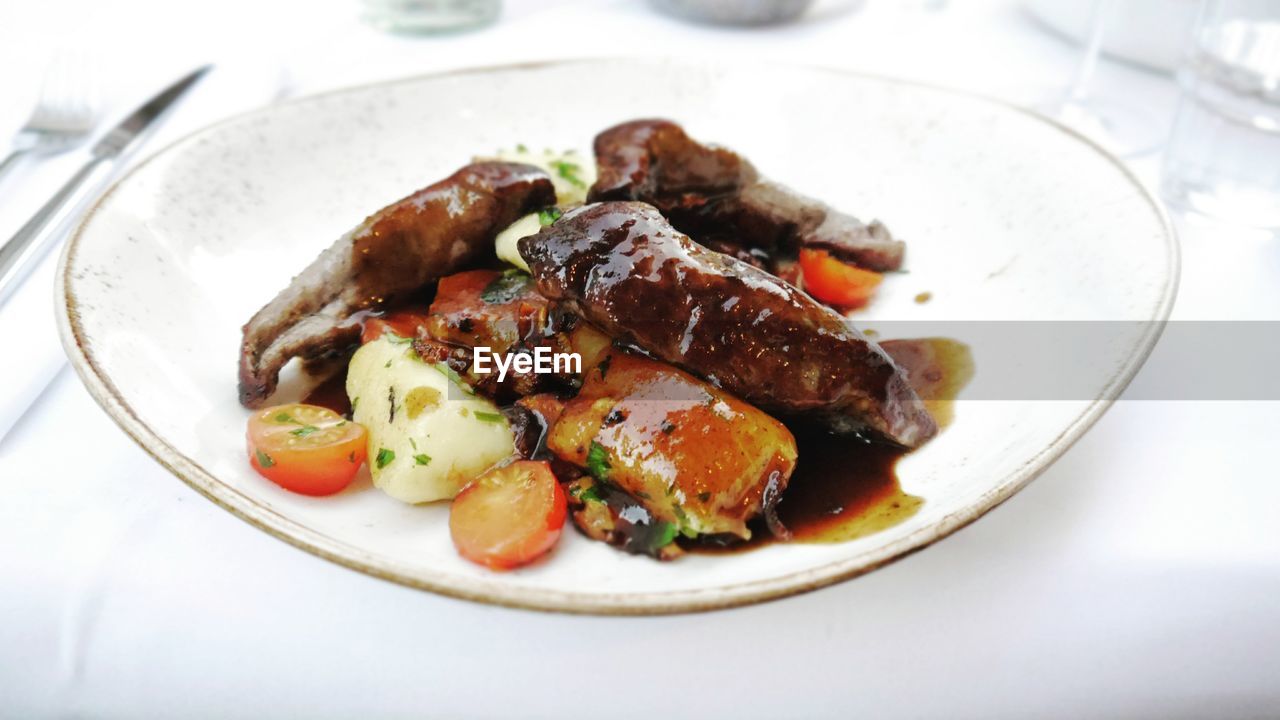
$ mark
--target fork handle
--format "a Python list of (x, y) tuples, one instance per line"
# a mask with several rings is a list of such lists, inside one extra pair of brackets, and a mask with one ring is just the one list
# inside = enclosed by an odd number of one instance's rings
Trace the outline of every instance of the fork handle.
[(0, 179), (2, 179), (9, 169), (13, 166), (24, 156), (30, 151), (27, 147), (11, 151), (0, 163)]
[(24, 224), (0, 249), (0, 305), (4, 304), (26, 272), (34, 264), (34, 260), (43, 255), (54, 237), (52, 232), (41, 237), (41, 233), (67, 203), (73, 198), (80, 187), (107, 157), (95, 157), (87, 163)]

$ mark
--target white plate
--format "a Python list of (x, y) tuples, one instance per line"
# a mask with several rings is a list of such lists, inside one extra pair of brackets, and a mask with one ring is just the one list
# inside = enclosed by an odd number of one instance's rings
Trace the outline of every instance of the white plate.
[[(909, 274), (890, 276), (868, 319), (1165, 319), (1178, 277), (1176, 244), (1160, 208), (1121, 166), (1079, 137), (1022, 111), (985, 99), (891, 80), (810, 69), (593, 61), (481, 70), (367, 86), (285, 103), (208, 128), (163, 151), (116, 186), (85, 220), (64, 254), (60, 293), (63, 338), (75, 366), (97, 401), (156, 459), (213, 501), (255, 525), (310, 552), (375, 576), (460, 597), (532, 608), (601, 613), (661, 613), (719, 608), (783, 596), (850, 578), (945, 536), (1011, 496), (1065, 450), (1105, 411), (1107, 401), (961, 402), (953, 426), (898, 466), (903, 489), (926, 500), (920, 512), (893, 528), (846, 544), (779, 544), (729, 556), (691, 556), (669, 564), (627, 555), (570, 533), (546, 562), (503, 575), (461, 561), (448, 541), (446, 505), (408, 507), (362, 484), (334, 498), (312, 499), (290, 494), (255, 475), (244, 459), (243, 436), (247, 412), (236, 403), (236, 361), (241, 324), (334, 238), (386, 203), (452, 172), (473, 154), (516, 144), (587, 149), (595, 132), (623, 119), (663, 115), (683, 122), (692, 135), (742, 150), (767, 174), (866, 218), (879, 217), (910, 243)], [(1101, 398), (1127, 384), (1158, 337), (1157, 325), (1135, 325), (1132, 333), (1100, 350), (1093, 381)], [(978, 379), (992, 358), (975, 346)], [(935, 299), (921, 306), (911, 298), (926, 289)]]

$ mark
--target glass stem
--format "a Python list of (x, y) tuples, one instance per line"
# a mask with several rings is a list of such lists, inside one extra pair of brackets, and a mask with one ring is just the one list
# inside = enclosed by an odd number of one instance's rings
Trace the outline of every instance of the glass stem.
[(1111, 0), (1094, 0), (1090, 13), (1089, 34), (1085, 50), (1077, 69), (1066, 98), (1067, 104), (1077, 104), (1083, 102), (1089, 94), (1091, 84), (1099, 59)]

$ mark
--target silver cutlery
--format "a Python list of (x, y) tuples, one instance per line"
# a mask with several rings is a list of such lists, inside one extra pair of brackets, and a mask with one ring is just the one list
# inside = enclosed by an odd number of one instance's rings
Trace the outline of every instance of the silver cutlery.
[(194, 71), (170, 86), (135, 111), (97, 141), (92, 148), (90, 160), (24, 225), (0, 249), (0, 304), (4, 303), (12, 292), (22, 275), (47, 248), (55, 234), (47, 234), (40, 243), (35, 242), (45, 228), (75, 195), (80, 187), (102, 163), (117, 159), (151, 125), (213, 66), (208, 65)]
[(0, 163), (0, 178), (23, 157), (32, 154), (52, 154), (69, 150), (89, 136), (96, 124), (98, 114), (97, 97), (92, 77), (93, 69), (84, 57), (58, 56), (51, 64), (42, 85), (37, 103), (27, 121), (14, 138), (11, 152)]

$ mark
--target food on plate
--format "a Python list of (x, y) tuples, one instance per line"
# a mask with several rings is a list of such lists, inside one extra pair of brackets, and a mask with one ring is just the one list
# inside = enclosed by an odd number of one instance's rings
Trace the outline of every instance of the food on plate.
[(451, 537), (460, 554), (469, 560), (496, 570), (505, 570), (529, 563), (549, 551), (559, 539), (566, 516), (567, 503), (564, 491), (546, 463), (525, 460), (490, 470), (480, 475), (457, 496), (451, 509), (449, 523)]
[(393, 497), (411, 504), (451, 498), (465, 485), (481, 473), (514, 454), (513, 434), (500, 408), (488, 399), (475, 395), (446, 364), (428, 362), (419, 357), (408, 340), (385, 334), (363, 345), (351, 358), (346, 384), (353, 408), (353, 419), (368, 429), (368, 461), (374, 485)]
[(595, 138), (594, 147), (599, 167), (598, 178), (588, 196), (589, 201), (628, 200), (643, 201), (656, 207), (678, 229), (704, 243), (712, 238), (748, 250), (759, 250), (792, 258), (803, 247), (826, 250), (865, 269), (880, 272), (900, 269), (905, 255), (905, 243), (892, 237), (881, 222), (868, 224), (761, 176), (749, 161), (728, 149), (703, 145), (690, 138), (678, 124), (665, 120), (648, 119), (624, 123), (603, 131)]
[[(596, 180), (595, 164), (572, 150), (558, 152), (548, 149), (538, 152), (519, 144), (514, 150), (503, 150), (496, 153), (495, 160), (530, 165), (543, 169), (551, 179), (555, 189), (557, 204), (563, 208), (585, 203), (589, 189)], [(496, 253), (501, 260), (527, 272), (527, 267), (516, 249), (516, 242), (526, 235), (536, 232), (541, 225), (548, 224), (558, 216), (559, 210), (548, 208), (541, 211), (524, 216), (498, 234), (495, 241)]]
[(799, 253), (799, 261), (805, 290), (815, 299), (837, 308), (853, 308), (861, 306), (870, 300), (883, 278), (881, 274), (858, 267), (840, 260), (824, 250), (802, 248)]
[[(291, 490), (318, 495), (343, 489), (365, 462), (375, 487), (405, 504), (452, 500), (449, 530), (460, 556), (498, 571), (533, 563), (555, 546), (567, 517), (585, 536), (633, 553), (671, 560), (690, 550), (737, 546), (794, 537), (787, 524), (845, 518), (862, 487), (874, 488), (878, 499), (904, 497), (883, 481), (897, 457), (927, 442), (939, 429), (928, 409), (945, 412), (955, 389), (943, 369), (956, 348), (938, 343), (898, 345), (905, 367), (836, 311), (868, 303), (887, 272), (901, 268), (905, 246), (876, 222), (869, 225), (762, 178), (750, 163), (732, 151), (698, 143), (669, 121), (645, 120), (617, 125), (595, 138), (596, 162), (572, 152), (514, 150), (467, 166), (448, 178), (383, 209), (334, 244), (245, 326), (240, 366), (240, 399), (249, 408), (267, 402), (288, 359), (349, 358), (344, 381), (350, 417), (301, 404), (273, 408), (250, 417), (249, 461), (263, 475)], [(866, 467), (841, 466), (846, 457)]]
[(254, 414), (248, 423), (247, 442), (249, 461), (258, 473), (284, 488), (301, 494), (319, 496), (337, 493), (349, 485), (364, 462), (367, 448), (365, 427), (325, 408), (295, 403), (267, 408)]
[(492, 258), (494, 235), (524, 214), (556, 203), (552, 182), (545, 172), (533, 166), (498, 162), (470, 164), (449, 177), (378, 211), (327, 249), (244, 326), (239, 375), (240, 402), (249, 408), (260, 406), (275, 389), (279, 370), (293, 357), (309, 358), (345, 349), (359, 337), (360, 327), (351, 317), (358, 312), (395, 306), (438, 278)]
[(899, 444), (913, 448), (933, 436), (935, 424), (897, 366), (875, 343), (862, 335), (841, 316), (780, 279), (749, 264), (698, 245), (673, 228), (653, 206), (633, 201), (592, 204), (567, 213), (556, 223), (520, 241), (520, 252), (529, 264), (541, 294), (604, 330), (608, 335), (704, 378), (766, 411), (821, 420), (837, 431), (850, 432), (868, 428)]
[[(582, 331), (575, 332), (579, 347), (592, 347), (582, 354), (586, 371), (581, 391), (564, 405), (547, 436), (547, 448), (559, 459), (583, 469), (597, 487), (601, 484), (641, 501), (649, 515), (648, 523), (666, 525), (656, 535), (673, 540), (676, 533), (688, 537), (723, 534), (750, 539), (747, 523), (780, 498), (797, 460), (794, 436), (781, 422), (724, 391), (667, 364), (614, 348), (596, 329), (583, 329), (604, 339), (582, 343)], [(578, 524), (593, 535), (622, 545), (632, 540), (624, 534), (610, 537), (624, 520), (622, 511), (580, 518)], [(600, 490), (573, 494), (582, 505), (597, 502), (607, 506), (607, 497)]]

